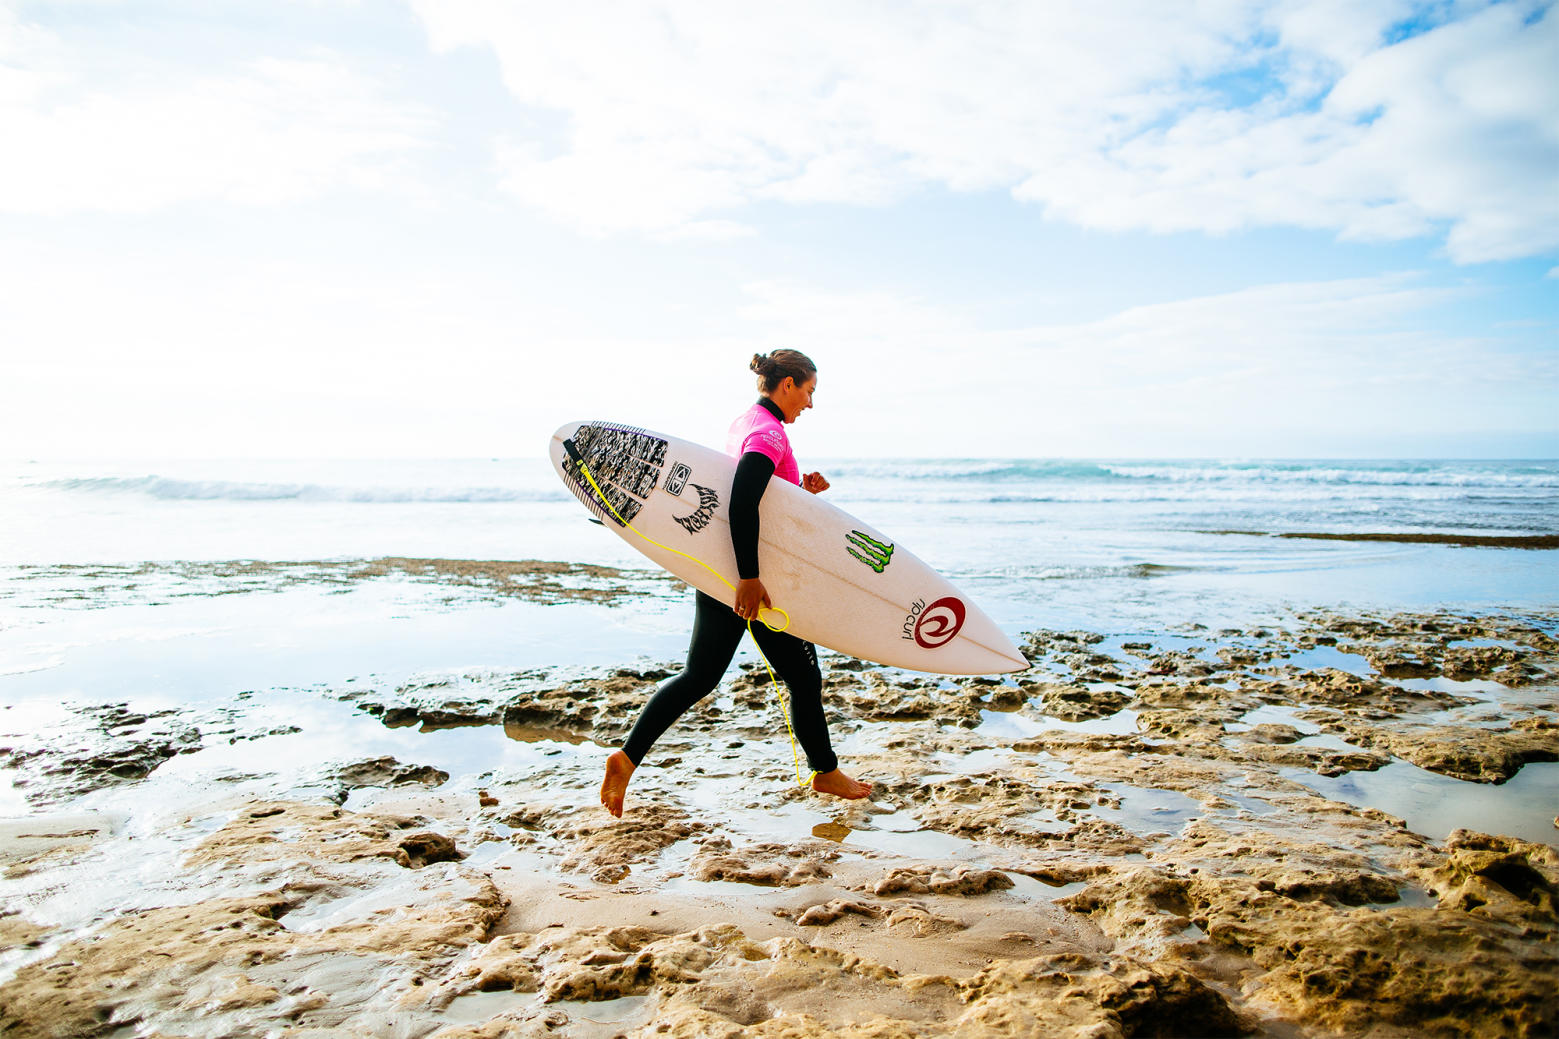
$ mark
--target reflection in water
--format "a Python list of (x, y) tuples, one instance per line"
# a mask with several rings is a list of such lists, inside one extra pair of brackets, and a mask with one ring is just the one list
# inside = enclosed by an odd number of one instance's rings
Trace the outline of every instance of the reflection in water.
[(1553, 825), (1554, 791), (1559, 789), (1559, 763), (1528, 763), (1507, 783), (1500, 785), (1472, 783), (1431, 772), (1398, 760), (1374, 772), (1350, 772), (1338, 777), (1323, 777), (1305, 770), (1285, 769), (1282, 773), (1326, 796), (1361, 807), (1375, 808), (1404, 819), (1411, 830), (1443, 841), (1453, 829), (1462, 828), (1553, 844), (1559, 839), (1559, 830)]
[(1308, 670), (1331, 668), (1366, 678), (1374, 676), (1374, 667), (1364, 655), (1351, 649), (1343, 649), (1326, 645), (1319, 645), (1292, 653), (1280, 659), (1280, 663), (1288, 664)]
[(977, 734), (990, 739), (1026, 739), (1051, 730), (1095, 734), (1129, 735), (1138, 733), (1138, 712), (1127, 707), (1107, 716), (1076, 722), (1066, 721), (1035, 712), (1015, 713), (1003, 713), (981, 710), (981, 723), (973, 730)]
[(552, 741), (578, 745), (593, 741), (571, 730), (554, 727), (530, 725), (506, 719), (504, 723), (504, 734), (511, 740), (530, 743)]
[(1206, 811), (1198, 802), (1178, 792), (1160, 788), (1147, 788), (1117, 782), (1099, 784), (1102, 788), (1115, 794), (1120, 800), (1119, 806), (1096, 805), (1089, 809), (1090, 813), (1100, 818), (1112, 821), (1135, 833), (1139, 834), (1162, 831), (1177, 832), (1187, 823), (1201, 816)]
[(1231, 734), (1248, 731), (1256, 725), (1263, 724), (1285, 725), (1294, 728), (1302, 735), (1309, 736), (1320, 734), (1324, 730), (1317, 724), (1297, 716), (1303, 708), (1293, 706), (1270, 704), (1264, 704), (1241, 715), (1237, 721), (1224, 724), (1225, 731)]
[(840, 843), (852, 832), (852, 828), (837, 822), (824, 822), (814, 826), (811, 831), (814, 837)]

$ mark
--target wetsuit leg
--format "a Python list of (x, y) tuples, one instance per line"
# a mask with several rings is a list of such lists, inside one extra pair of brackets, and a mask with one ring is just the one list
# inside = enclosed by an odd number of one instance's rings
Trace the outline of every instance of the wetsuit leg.
[(686, 666), (683, 672), (662, 684), (646, 703), (622, 749), (637, 767), (655, 741), (688, 709), (718, 686), (745, 631), (745, 624), (732, 609), (702, 592), (695, 592), (695, 617)]
[(822, 774), (838, 769), (838, 760), (832, 749), (821, 698), (822, 680), (815, 648), (812, 644), (787, 633), (773, 631), (755, 622), (753, 629), (759, 645), (777, 674), (788, 688), (792, 728), (812, 770)]

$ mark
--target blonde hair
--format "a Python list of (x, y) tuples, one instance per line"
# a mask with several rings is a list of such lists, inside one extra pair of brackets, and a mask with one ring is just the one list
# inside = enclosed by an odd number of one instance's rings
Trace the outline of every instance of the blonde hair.
[(793, 378), (798, 385), (804, 383), (816, 374), (816, 365), (804, 354), (796, 350), (783, 349), (767, 354), (754, 354), (749, 366), (750, 370), (758, 374), (758, 389), (765, 394), (772, 394), (787, 377)]

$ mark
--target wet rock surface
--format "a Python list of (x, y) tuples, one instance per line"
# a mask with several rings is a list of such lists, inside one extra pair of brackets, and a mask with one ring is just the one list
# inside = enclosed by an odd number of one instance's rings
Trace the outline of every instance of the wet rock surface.
[(404, 764), (389, 755), (333, 767), (325, 772), (324, 783), (335, 787), (334, 800), (338, 803), (344, 802), (352, 790), (364, 787), (382, 786), (386, 787), (413, 784), (435, 788), (448, 781), (450, 773), (432, 766)]
[[(1426, 833), (1388, 812), (1326, 797), (1327, 783), (1402, 770), (1489, 795), (1559, 757), (1559, 617), (1304, 613), (1261, 628), (1135, 633), (1036, 631), (1024, 640), (1034, 668), (1004, 681), (914, 675), (824, 655), (832, 735), (848, 770), (876, 783), (871, 800), (848, 803), (798, 789), (773, 690), (760, 665), (738, 670), (666, 734), (634, 777), (621, 820), (595, 803), (601, 764), (668, 666), (524, 671), (473, 670), (328, 691), (361, 725), (419, 740), (484, 737), (535, 750), (468, 775), (418, 755), (346, 754), (299, 777), (294, 795), (196, 800), (154, 834), (102, 827), (16, 864), (0, 929), (0, 1015), (10, 1036), (297, 1034), (735, 1036), (1270, 1036), (1276, 1039), (1544, 1036), (1559, 1032), (1559, 852), (1550, 844), (1474, 828)], [(210, 745), (215, 719), (136, 712), (122, 703), (85, 712), (73, 735), (9, 748), (44, 803), (84, 790), (59, 770), (72, 755), (132, 754)], [(140, 853), (131, 838), (161, 847), (169, 879), (140, 899), (71, 917), (48, 899), (89, 871)], [(159, 763), (111, 782), (155, 784)]]
[(176, 756), (198, 752), (207, 745), (238, 742), (294, 734), (301, 730), (291, 724), (258, 726), (244, 719), (241, 710), (225, 709), (198, 712), (176, 709), (137, 709), (126, 701), (104, 704), (64, 705), (60, 716), (41, 726), (16, 724), (8, 717), (9, 708), (0, 712), (0, 768), (12, 770), (12, 783), (34, 807), (58, 805), (90, 791), (129, 784), (144, 778)]
[[(431, 862), (411, 857), (437, 844), (428, 834), (396, 835), (410, 820), (344, 812), (334, 807), (282, 802), (245, 807), (185, 858), (179, 869), (195, 899), (121, 913), (88, 933), (48, 948), (46, 955), (20, 967), (0, 989), (0, 1014), (7, 1037), (75, 1037), (103, 1035), (131, 1026), (146, 1034), (244, 1034), (257, 1019), (377, 1035), (404, 1015), (418, 1021), (418, 999), (406, 1000), (461, 952), (487, 938), (505, 909), (505, 896), (484, 876), (448, 866), (410, 869)], [(228, 895), (199, 898), (199, 889), (220, 874)], [(438, 1021), (423, 1012), (421, 1032), (432, 1031)]]
[(67, 584), (69, 589), (51, 597), (30, 586), (27, 597), (30, 602), (43, 601), (52, 608), (89, 609), (120, 602), (164, 603), (181, 598), (277, 591), (298, 585), (347, 587), (368, 582), (408, 581), (433, 584), (477, 598), (513, 598), (542, 603), (569, 601), (617, 602), (643, 588), (680, 584), (663, 572), (554, 561), (381, 557), (370, 559), (275, 561), (254, 560), (25, 565), (11, 568), (10, 581), (0, 582), (0, 601), (21, 594), (21, 585)]
[(725, 881), (765, 886), (796, 887), (832, 877), (830, 864), (841, 856), (839, 851), (825, 844), (812, 842), (798, 845), (763, 843), (737, 848), (726, 838), (717, 837), (704, 842), (692, 860), (691, 873), (699, 881)]
[(1559, 761), (1559, 726), (1546, 719), (1526, 719), (1531, 725), (1526, 728), (1481, 728), (1474, 730), (1459, 726), (1429, 725), (1416, 726), (1405, 731), (1396, 731), (1377, 724), (1336, 724), (1336, 728), (1351, 741), (1361, 746), (1375, 747), (1427, 770), (1467, 781), (1496, 784), (1509, 781), (1527, 762)]

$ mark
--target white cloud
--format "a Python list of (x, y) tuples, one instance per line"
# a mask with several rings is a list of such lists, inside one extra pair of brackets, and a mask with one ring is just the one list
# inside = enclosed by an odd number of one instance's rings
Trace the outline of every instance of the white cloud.
[(216, 200), (248, 205), (268, 205), (311, 199), (335, 188), (382, 189), (401, 177), (396, 165), (423, 147), (430, 120), (425, 109), (392, 102), (381, 83), (351, 68), (340, 55), (314, 48), (298, 57), (255, 56), (214, 69), (179, 65), (127, 52), (108, 52), (58, 36), (0, 7), (0, 135), (7, 157), (0, 165), (0, 212), (54, 214), (81, 211), (142, 212), (188, 200)]
[(1444, 330), (1440, 318), (1468, 290), (1437, 287), (1412, 274), (1276, 285), (1139, 307), (1067, 324), (991, 325), (981, 312), (885, 291), (854, 291), (776, 280), (748, 283), (730, 298), (711, 292), (683, 322), (647, 313), (642, 326), (613, 320), (613, 305), (552, 298), (552, 285), (518, 292), (519, 271), (452, 254), (429, 259), (395, 249), (345, 265), (329, 254), (235, 257), (213, 264), (204, 249), (144, 251), (123, 243), (90, 256), (34, 238), (0, 254), (0, 455), (488, 456), (537, 453), (547, 433), (567, 419), (614, 416), (718, 445), (731, 416), (754, 390), (745, 362), (754, 351), (793, 346), (811, 354), (821, 367), (818, 406), (794, 432), (807, 456), (1286, 454), (1368, 453), (1382, 432), (1400, 436), (1389, 453), (1412, 453), (1401, 438), (1503, 425), (1512, 430), (1551, 429), (1559, 359), (1540, 346), (1547, 327), (1507, 328), (1474, 338)]
[[(1058, 218), (1099, 228), (1225, 231), (1263, 225), (1325, 228), (1353, 238), (1401, 238), (1445, 231), (1449, 254), (1463, 263), (1528, 255), (1559, 247), (1559, 79), (1551, 71), (1559, 46), (1559, 15), (1534, 0), (1446, 7), (1397, 1), (1277, 0), (1264, 4), (1163, 4), (1158, 0), (1079, 6), (984, 2), (889, 9), (861, 0), (750, 6), (683, 0), (614, 5), (551, 5), (521, 9), (480, 0), (412, 0), (438, 52), (471, 45), (493, 48), (511, 94), (526, 105), (565, 113), (571, 124), (567, 140), (546, 154), (510, 138), (499, 152), (507, 188), (527, 203), (593, 233), (664, 230), (757, 201), (886, 203), (929, 185), (960, 191), (1007, 189)], [(1389, 44), (1394, 26), (1414, 18), (1450, 20)]]
[(1398, 454), (1404, 440), (1435, 434), (1454, 435), (1466, 422), (1499, 414), (1512, 431), (1550, 429), (1547, 403), (1559, 389), (1559, 357), (1534, 353), (1521, 336), (1464, 336), (1442, 330), (1434, 314), (1464, 298), (1466, 290), (1427, 286), (1412, 274), (1368, 278), (1274, 285), (1129, 309), (1099, 319), (1071, 324), (991, 329), (964, 313), (881, 293), (845, 294), (774, 282), (749, 287), (755, 301), (746, 314), (774, 345), (802, 345), (820, 365), (820, 405), (805, 434), (811, 450), (849, 455), (1002, 454), (1106, 456), (1111, 455), (1369, 453), (1369, 445), (1389, 435)]

